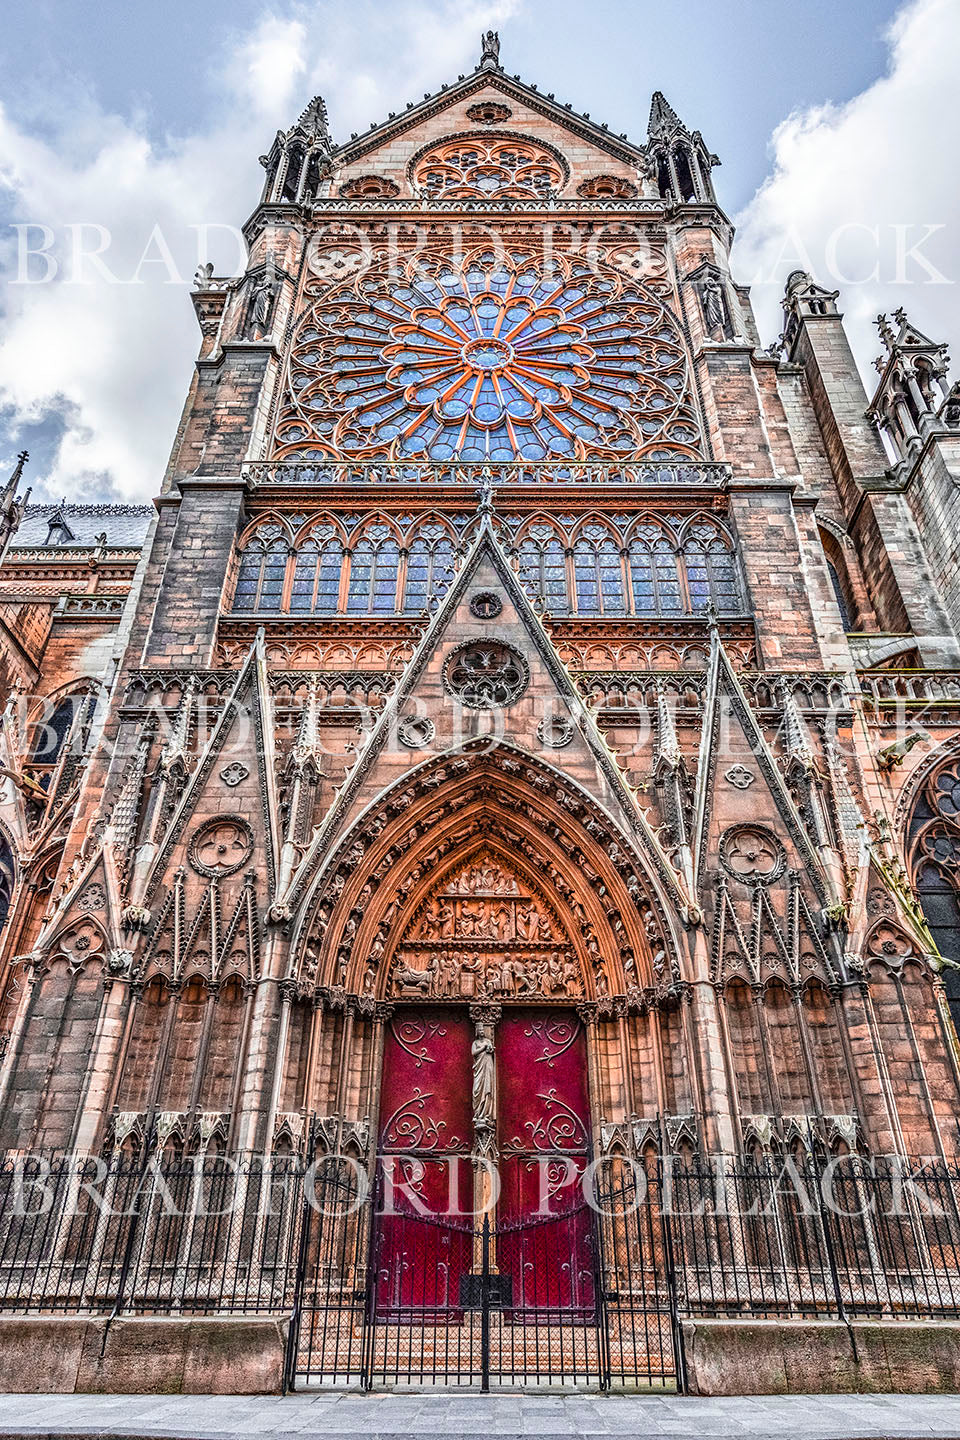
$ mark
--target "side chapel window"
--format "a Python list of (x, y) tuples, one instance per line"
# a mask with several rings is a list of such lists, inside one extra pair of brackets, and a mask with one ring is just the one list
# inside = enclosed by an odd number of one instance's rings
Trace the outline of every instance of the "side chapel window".
[[(923, 912), (938, 950), (944, 958), (960, 962), (960, 761), (951, 761), (928, 778), (915, 803), (909, 829), (914, 882)], [(953, 1022), (960, 1036), (960, 970), (948, 967), (942, 973)]]
[(278, 525), (268, 525), (259, 530), (245, 546), (240, 556), (233, 608), (237, 611), (280, 611), (289, 545), (285, 531)]

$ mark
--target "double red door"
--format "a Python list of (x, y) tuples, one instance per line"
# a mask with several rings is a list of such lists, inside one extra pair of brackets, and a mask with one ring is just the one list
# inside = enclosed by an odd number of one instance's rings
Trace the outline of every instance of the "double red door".
[[(398, 1008), (388, 1023), (384, 1049), (380, 1131), (381, 1187), (375, 1256), (375, 1294), (378, 1313), (397, 1317), (459, 1315), (482, 1260), (480, 1215), (476, 1213), (471, 1050), (476, 1030), (465, 1008)], [(582, 1184), (591, 1153), (585, 1039), (580, 1021), (573, 1010), (506, 1008), (495, 1030), (497, 1090), (497, 1144), (487, 1164), (498, 1199), (493, 1216), (490, 1262), (505, 1280), (501, 1293), (515, 1316), (558, 1310), (590, 1314), (594, 1305), (590, 1210)]]

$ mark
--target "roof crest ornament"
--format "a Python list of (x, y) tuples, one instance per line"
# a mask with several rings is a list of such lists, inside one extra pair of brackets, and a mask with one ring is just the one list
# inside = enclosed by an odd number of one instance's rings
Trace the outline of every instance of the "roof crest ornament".
[(482, 51), (478, 69), (500, 69), (500, 40), (498, 32), (489, 30), (482, 34)]

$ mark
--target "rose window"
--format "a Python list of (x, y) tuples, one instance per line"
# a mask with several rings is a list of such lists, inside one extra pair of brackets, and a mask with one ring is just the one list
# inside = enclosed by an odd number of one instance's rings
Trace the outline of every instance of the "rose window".
[(519, 698), (528, 684), (529, 670), (525, 660), (512, 648), (500, 642), (492, 641), (467, 642), (456, 649), (447, 661), (444, 668), (444, 681), (447, 689), (469, 708), (481, 710), (507, 705)]
[(487, 136), (466, 141), (448, 143), (434, 147), (414, 166), (413, 183), (426, 197), (447, 199), (500, 197), (519, 198), (541, 198), (559, 190), (565, 182), (566, 176), (559, 160), (548, 150), (534, 143)]
[(384, 263), (330, 290), (318, 279), (295, 337), (277, 432), (278, 456), (319, 459), (340, 457), (472, 461), (699, 458), (699, 435), (684, 346), (672, 316), (657, 295), (611, 271), (565, 259), (549, 270), (521, 254), (507, 259), (479, 252), (456, 269), (441, 259), (398, 279)]

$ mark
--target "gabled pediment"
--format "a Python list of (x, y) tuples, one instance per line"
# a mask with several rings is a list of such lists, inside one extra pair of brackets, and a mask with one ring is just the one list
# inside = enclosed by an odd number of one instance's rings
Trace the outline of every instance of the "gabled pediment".
[[(372, 170), (396, 183), (418, 151), (443, 138), (481, 138), (494, 129), (560, 149), (576, 145), (578, 168), (634, 175), (644, 154), (643, 149), (552, 97), (500, 71), (478, 70), (339, 146), (333, 154), (341, 183)], [(595, 158), (583, 152), (585, 144), (595, 151)]]
[[(683, 887), (626, 778), (508, 562), (488, 520), (484, 521), (469, 555), (446, 594), (397, 687), (369, 735), (333, 807), (318, 830), (285, 899), (296, 902), (310, 876), (317, 872), (362, 815), (430, 755), (455, 756), (472, 745), (490, 749), (495, 758), (513, 746), (518, 754), (562, 758), (563, 770), (631, 843), (679, 909), (687, 904)], [(470, 690), (502, 686), (489, 702)]]

